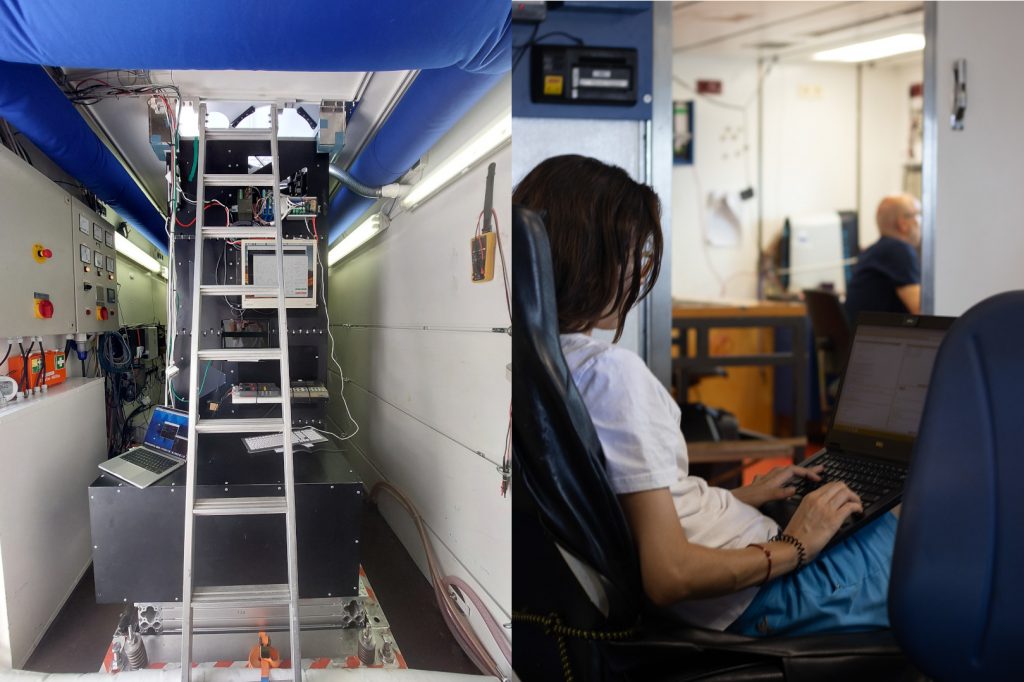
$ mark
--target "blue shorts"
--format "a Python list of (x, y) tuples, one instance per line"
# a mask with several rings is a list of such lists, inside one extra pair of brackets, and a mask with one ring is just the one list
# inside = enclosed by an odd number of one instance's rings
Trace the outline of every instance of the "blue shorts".
[(749, 636), (784, 635), (800, 635), (828, 632), (849, 632), (888, 628), (887, 595), (897, 520), (893, 514), (887, 513), (842, 542), (824, 552), (814, 561), (797, 572), (792, 572), (762, 587), (743, 614), (729, 627), (727, 631)]

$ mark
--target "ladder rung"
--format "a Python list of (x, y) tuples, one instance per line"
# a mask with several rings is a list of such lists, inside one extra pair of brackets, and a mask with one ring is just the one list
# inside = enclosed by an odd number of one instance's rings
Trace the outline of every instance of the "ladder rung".
[(213, 418), (199, 421), (196, 425), (197, 432), (204, 433), (284, 433), (284, 423), (282, 418), (243, 419), (221, 419)]
[(250, 515), (283, 514), (287, 511), (286, 501), (284, 497), (228, 497), (224, 498), (208, 498), (196, 500), (194, 505), (193, 514), (200, 516), (227, 516)]
[(252, 187), (273, 187), (274, 183), (274, 174), (204, 174), (203, 181), (205, 186)]
[(237, 296), (246, 295), (269, 296), (276, 296), (280, 295), (280, 288), (275, 286), (235, 285), (200, 285), (200, 292), (202, 295), (215, 296)]
[(288, 604), (290, 595), (288, 584), (268, 584), (264, 585), (249, 585), (198, 587), (193, 590), (192, 602), (194, 606), (228, 604), (232, 603), (249, 604), (259, 603), (264, 604)]
[(214, 348), (212, 349), (198, 349), (198, 356), (200, 360), (222, 360), (240, 362), (255, 362), (267, 360), (279, 360), (281, 356), (281, 348)]
[(202, 232), (202, 236), (207, 239), (232, 239), (265, 238), (273, 239), (276, 235), (276, 225), (268, 225), (266, 226), (229, 226), (203, 227)]
[(270, 141), (271, 137), (271, 131), (269, 128), (263, 129), (232, 129), (207, 129), (205, 132), (206, 140), (225, 141)]

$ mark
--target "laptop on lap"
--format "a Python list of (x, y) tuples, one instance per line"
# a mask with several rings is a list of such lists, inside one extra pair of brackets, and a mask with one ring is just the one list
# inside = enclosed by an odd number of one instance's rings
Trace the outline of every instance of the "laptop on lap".
[(826, 447), (801, 464), (806, 467), (821, 465), (825, 467), (820, 484), (802, 478), (795, 482), (798, 492), (790, 499), (765, 505), (763, 511), (785, 528), (804, 495), (830, 481), (841, 480), (862, 498), (864, 513), (849, 517), (828, 546), (839, 542), (888, 511), (900, 501), (936, 355), (946, 331), (955, 318), (877, 313), (862, 313), (859, 317), (842, 377), (826, 441)]
[(143, 445), (133, 448), (118, 456), (100, 464), (99, 468), (139, 488), (144, 488), (184, 465), (187, 452), (188, 438), (188, 417), (187, 413), (166, 407), (156, 407), (153, 412)]

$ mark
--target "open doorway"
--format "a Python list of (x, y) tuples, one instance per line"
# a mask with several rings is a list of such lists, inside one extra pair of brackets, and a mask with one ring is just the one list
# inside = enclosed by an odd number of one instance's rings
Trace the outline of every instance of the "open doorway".
[[(688, 302), (747, 311), (773, 300), (772, 314), (803, 316), (803, 290), (822, 289), (833, 292), (842, 306), (848, 282), (860, 254), (880, 238), (875, 211), (884, 197), (904, 193), (921, 200), (924, 16), (922, 2), (676, 2), (673, 7), (673, 119), (672, 294), (675, 311), (684, 310)], [(679, 400), (722, 407), (735, 415), (740, 426), (777, 435), (803, 435), (805, 418), (813, 429), (827, 423), (829, 371), (839, 372), (812, 352), (810, 386), (799, 386), (800, 367), (788, 370), (770, 366), (728, 366), (727, 377), (711, 377), (676, 388)], [(709, 355), (768, 355), (786, 350), (795, 341), (776, 327), (711, 328), (706, 339)], [(803, 391), (807, 414), (799, 408)]]

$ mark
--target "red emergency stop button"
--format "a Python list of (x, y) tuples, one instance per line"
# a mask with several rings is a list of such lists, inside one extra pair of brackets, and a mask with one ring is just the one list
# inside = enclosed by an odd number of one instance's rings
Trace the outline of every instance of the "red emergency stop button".
[(97, 315), (100, 320), (107, 320), (109, 316), (108, 311), (106, 307), (97, 307)]
[(39, 263), (42, 263), (51, 258), (52, 258), (53, 254), (52, 250), (38, 243), (33, 245), (32, 255), (35, 261)]
[(47, 299), (36, 299), (36, 317), (43, 319), (49, 319), (53, 317), (54, 307), (51, 301)]

